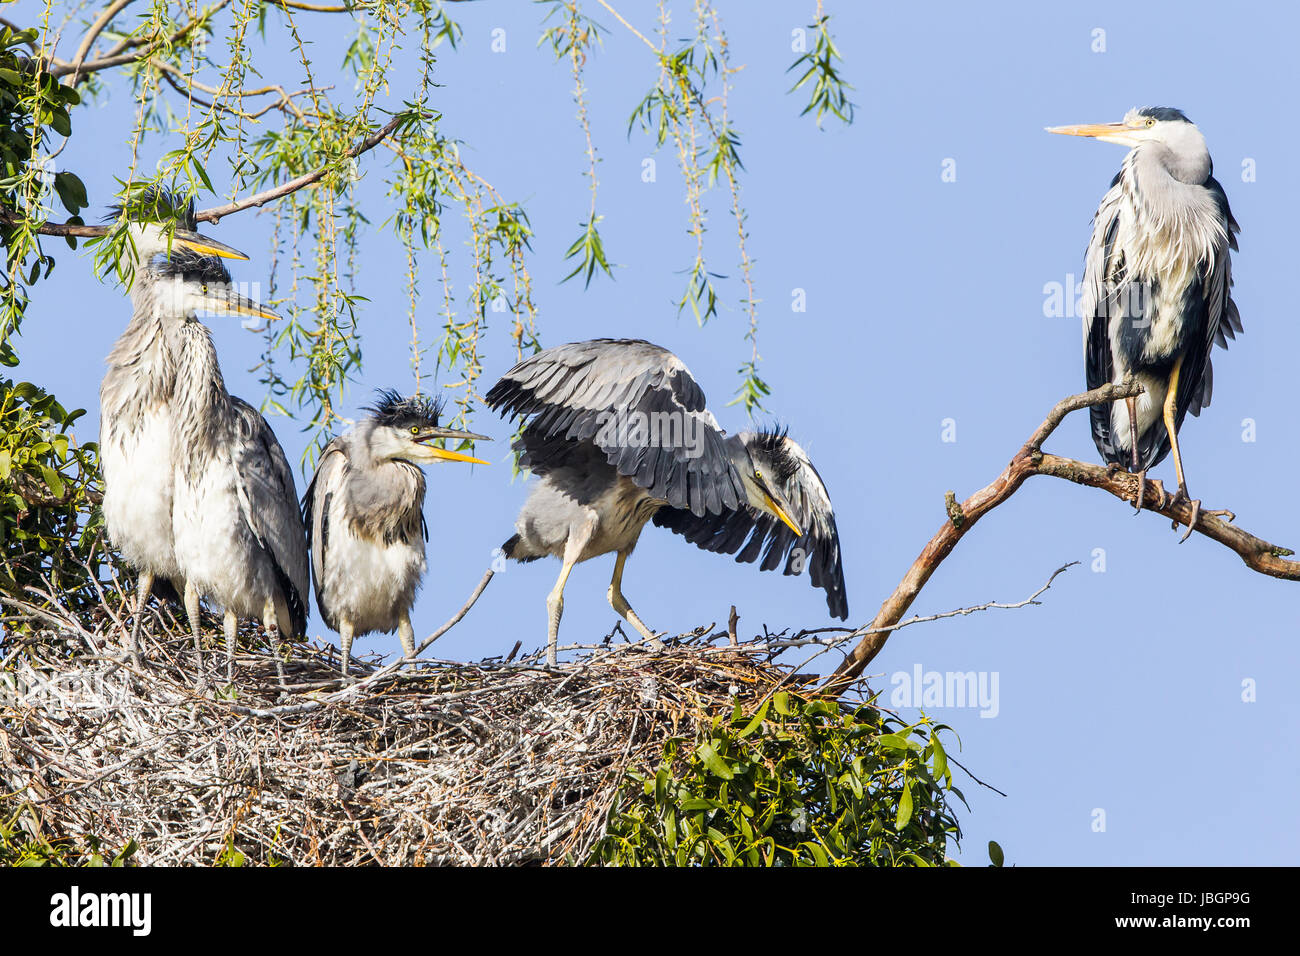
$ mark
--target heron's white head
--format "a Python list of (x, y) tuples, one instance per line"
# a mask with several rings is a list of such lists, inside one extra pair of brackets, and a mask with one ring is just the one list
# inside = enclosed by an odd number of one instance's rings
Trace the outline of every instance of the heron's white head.
[(223, 258), (246, 260), (248, 256), (236, 249), (198, 233), (193, 200), (184, 201), (177, 195), (161, 188), (152, 187), (135, 195), (128, 205), (111, 207), (108, 225), (88, 227), (93, 236), (103, 236), (112, 231), (116, 222), (125, 216), (128, 220), (126, 227), (126, 239), (119, 254), (132, 268), (147, 264), (157, 256), (168, 256), (178, 250)]
[(404, 397), (396, 391), (384, 390), (379, 392), (379, 401), (369, 409), (370, 414), (357, 432), (375, 462), (404, 461), (419, 465), (450, 461), (483, 464), (490, 462), (437, 446), (431, 442), (442, 439), (452, 439), (462, 443), (478, 440), (491, 440), (488, 436), (442, 427), (439, 423), (441, 404), (427, 396)]
[(799, 458), (807, 460), (802, 448), (781, 430), (768, 432), (742, 432), (735, 437), (746, 453), (736, 465), (745, 487), (749, 503), (754, 509), (780, 519), (798, 537), (802, 537), (803, 532), (796, 520), (795, 511), (782, 489), (799, 468)]
[(147, 293), (156, 306), (168, 315), (190, 317), (200, 314), (222, 316), (244, 316), (272, 320), (279, 319), (278, 315), (242, 293), (232, 281), (229, 272), (218, 258), (174, 247), (170, 255), (157, 255), (146, 261), (145, 272), (149, 279)]
[(1159, 152), (1159, 158), (1171, 174), (1182, 182), (1200, 184), (1210, 175), (1212, 166), (1205, 138), (1198, 128), (1180, 110), (1168, 107), (1143, 107), (1131, 109), (1119, 123), (1048, 127), (1047, 131), (1059, 134), (1088, 137), (1133, 148), (1152, 148)]

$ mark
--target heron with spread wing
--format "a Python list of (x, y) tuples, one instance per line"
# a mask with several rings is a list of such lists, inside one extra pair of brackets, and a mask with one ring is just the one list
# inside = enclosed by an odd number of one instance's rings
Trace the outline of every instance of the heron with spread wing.
[(724, 433), (706, 407), (704, 394), (685, 365), (673, 353), (643, 340), (596, 339), (547, 349), (521, 362), (504, 375), (487, 394), (487, 404), (509, 418), (528, 419), (516, 446), (522, 464), (540, 478), (517, 518), (516, 533), (502, 546), (507, 558), (526, 562), (551, 554), (563, 562), (559, 577), (548, 598), (548, 663), (555, 666), (565, 584), (575, 564), (613, 551), (616, 557), (607, 597), (613, 609), (657, 648), (662, 645), (621, 593), (625, 564), (648, 520), (672, 530), (705, 550), (736, 555), (737, 562), (759, 562), (763, 571), (783, 567), (788, 576), (807, 570), (813, 586), (824, 589), (830, 614), (843, 620), (848, 613), (839, 542), (829, 492), (802, 448), (783, 432)]
[(375, 631), (390, 633), (396, 628), (406, 657), (413, 657), (416, 651), (410, 611), (426, 568), (427, 527), (423, 515), (426, 481), (420, 465), (448, 461), (485, 464), (489, 462), (431, 444), (437, 440), (490, 440), (485, 436), (440, 426), (441, 405), (429, 397), (407, 397), (386, 390), (365, 420), (327, 445), (301, 504), (309, 541), (318, 607), (326, 624), (340, 634), (343, 676), (347, 675), (353, 638)]
[[(1131, 110), (1120, 123), (1051, 127), (1050, 132), (1092, 138), (1131, 147), (1095, 215), (1093, 232), (1086, 255), (1082, 305), (1085, 360), (1089, 389), (1134, 378), (1145, 388), (1140, 396), (1091, 409), (1092, 434), (1100, 454), (1113, 467), (1129, 466), (1138, 477), (1137, 509), (1146, 495), (1146, 473), (1172, 450), (1179, 488), (1174, 499), (1191, 503), (1192, 515), (1184, 541), (1196, 524), (1201, 505), (1188, 494), (1177, 434), (1187, 413), (1197, 415), (1210, 404), (1212, 388), (1211, 352), (1243, 330), (1231, 293), (1231, 250), (1237, 250), (1237, 227), (1222, 186), (1212, 177), (1212, 163), (1203, 134), (1181, 111), (1163, 106)], [(1162, 485), (1153, 481), (1162, 507), (1167, 500)]]

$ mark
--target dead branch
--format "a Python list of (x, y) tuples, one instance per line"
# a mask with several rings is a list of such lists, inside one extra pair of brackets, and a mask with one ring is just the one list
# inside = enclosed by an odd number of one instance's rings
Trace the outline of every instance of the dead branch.
[[(994, 481), (959, 504), (949, 492), (948, 520), (930, 540), (869, 625), (863, 629), (864, 637), (820, 690), (824, 693), (840, 693), (852, 683), (882, 648), (932, 574), (979, 519), (1012, 496), (1030, 476), (1047, 475), (1106, 491), (1131, 505), (1137, 498), (1137, 477), (1129, 473), (1042, 452), (1041, 446), (1070, 412), (1142, 394), (1142, 386), (1133, 382), (1109, 385), (1061, 400)], [(1300, 562), (1284, 559), (1295, 552), (1267, 542), (1218, 517), (1202, 511), (1193, 530), (1235, 551), (1247, 566), (1260, 573), (1289, 580), (1300, 580)], [(1186, 526), (1193, 516), (1190, 504), (1148, 494), (1143, 501), (1143, 509), (1153, 511)]]

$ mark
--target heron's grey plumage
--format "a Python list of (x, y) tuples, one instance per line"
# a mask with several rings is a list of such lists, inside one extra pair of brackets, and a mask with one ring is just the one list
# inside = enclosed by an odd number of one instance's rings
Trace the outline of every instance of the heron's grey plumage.
[(413, 461), (457, 460), (478, 461), (426, 445), (433, 438), (483, 439), (487, 437), (440, 427), (438, 404), (426, 398), (405, 398), (388, 391), (365, 419), (327, 445), (302, 501), (302, 513), (309, 540), (318, 607), (326, 624), (341, 635), (344, 674), (348, 669), (352, 639), (373, 632), (398, 632), (407, 656), (414, 653), (410, 613), (427, 567), (425, 543), (428, 537), (423, 511), (426, 489), (425, 473)]
[(1089, 389), (1135, 377), (1147, 391), (1136, 400), (1138, 447), (1134, 457), (1126, 402), (1091, 408), (1093, 437), (1105, 461), (1129, 467), (1135, 457), (1139, 471), (1154, 467), (1170, 452), (1171, 439), (1161, 414), (1175, 361), (1179, 363), (1174, 424), (1176, 434), (1188, 412), (1196, 415), (1211, 402), (1213, 374), (1210, 352), (1215, 344), (1224, 347), (1243, 327), (1229, 291), (1232, 285), (1230, 250), (1236, 250), (1238, 228), (1221, 185), (1212, 176), (1212, 162), (1202, 134), (1182, 113), (1165, 107), (1129, 111), (1122, 125), (1142, 137), (1128, 154), (1095, 215), (1093, 233), (1086, 254), (1082, 304), (1085, 362)]
[[(796, 574), (810, 560), (812, 584), (825, 589), (832, 614), (848, 615), (838, 540), (830, 498), (802, 448), (782, 433), (749, 433), (728, 437), (705, 406), (704, 393), (681, 360), (667, 350), (642, 340), (600, 339), (550, 348), (520, 362), (489, 390), (486, 403), (506, 416), (529, 419), (514, 447), (539, 479), (518, 516), (515, 535), (503, 546), (508, 558), (525, 561), (549, 555), (562, 559), (561, 575), (549, 598), (548, 661), (554, 663), (565, 581), (574, 564), (612, 551), (617, 557), (608, 595), (611, 605), (649, 640), (657, 641), (620, 592), (624, 565), (647, 521), (653, 519), (707, 550), (738, 554), (738, 561), (755, 561), (762, 552), (762, 569), (777, 568), (788, 555), (786, 574)], [(780, 509), (795, 514), (801, 530), (797, 536), (779, 519)]]

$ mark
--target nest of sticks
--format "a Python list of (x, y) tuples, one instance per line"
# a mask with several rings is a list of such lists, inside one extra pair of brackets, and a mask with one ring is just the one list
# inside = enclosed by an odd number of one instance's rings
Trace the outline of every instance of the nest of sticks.
[(132, 862), (149, 865), (207, 865), (241, 858), (255, 864), (328, 865), (499, 865), (583, 863), (604, 833), (608, 813), (627, 771), (655, 768), (670, 736), (694, 735), (697, 722), (801, 678), (772, 659), (782, 648), (769, 638), (746, 642), (706, 627), (681, 637), (661, 655), (607, 638), (572, 663), (550, 671), (533, 656), (466, 663), (436, 660), (380, 667), (374, 660), (356, 659), (348, 684), (340, 681), (338, 653), (332, 646), (297, 645), (281, 659), (251, 629), (242, 634), (235, 683), (226, 685), (219, 621), (205, 621), (211, 644), (200, 671), (187, 629), (167, 605), (152, 601), (141, 634), (145, 664), (135, 666), (124, 652), (129, 597), (118, 591), (91, 612), (77, 615), (5, 596), (5, 640), (0, 645), (0, 809), (33, 836), (81, 854), (98, 845), (107, 856), (134, 842)]

